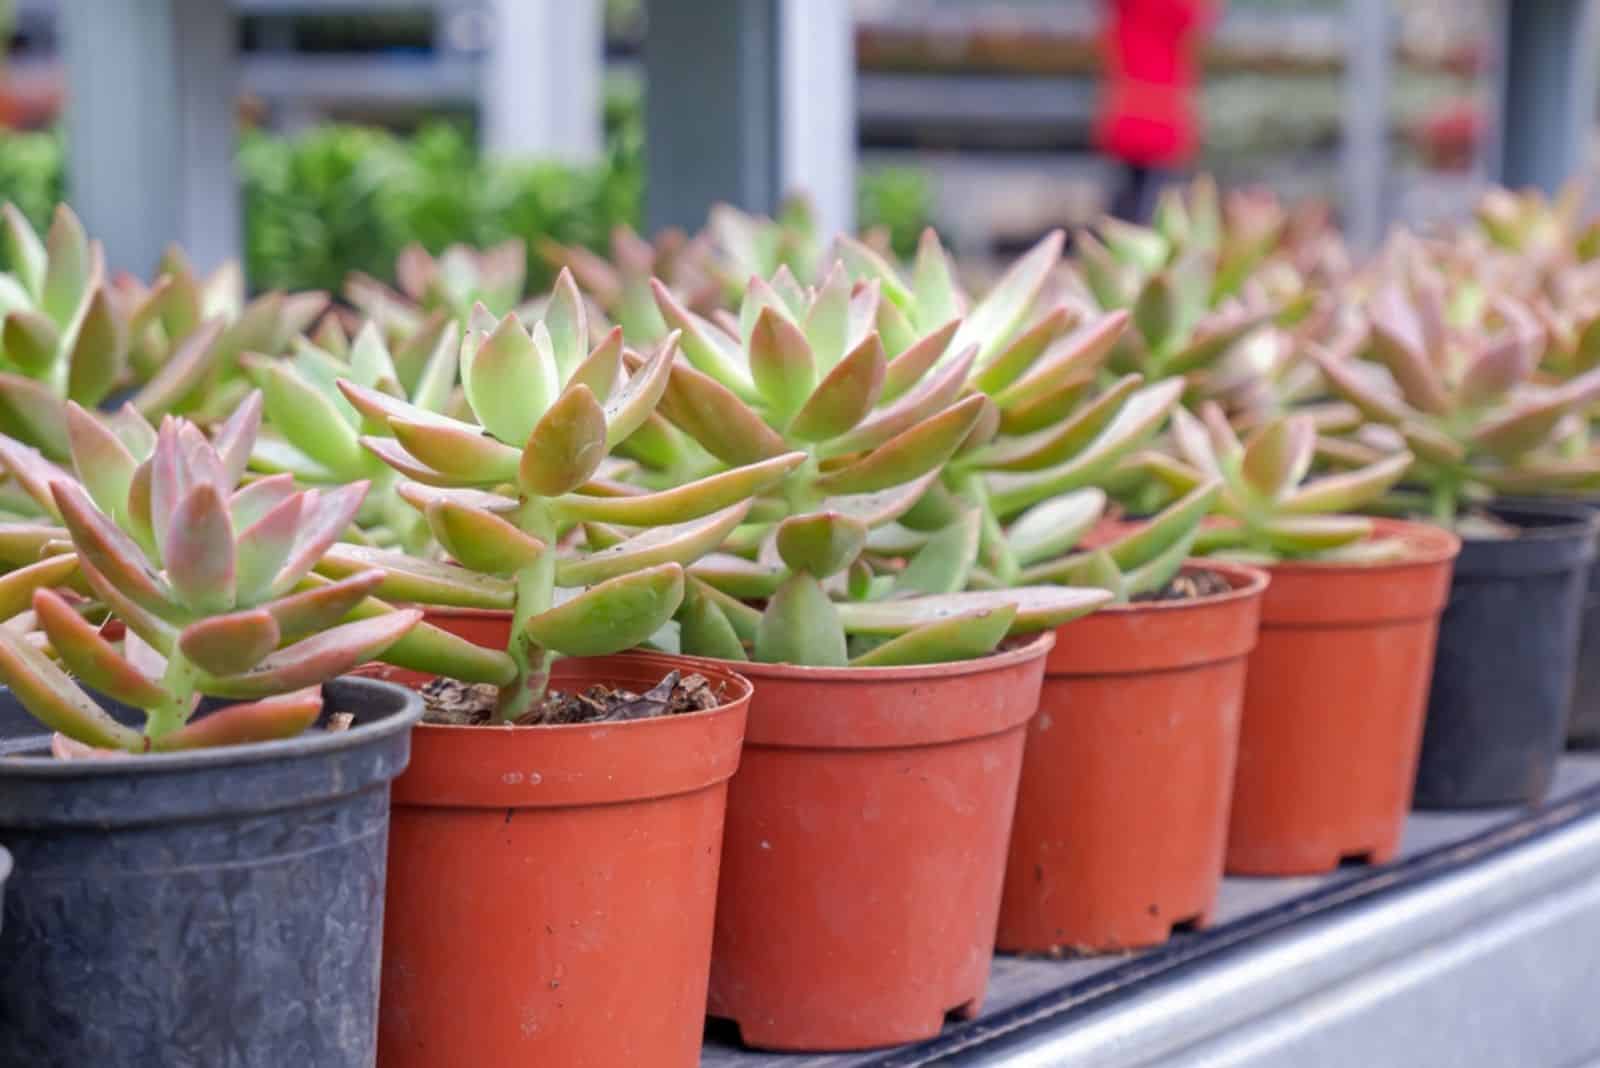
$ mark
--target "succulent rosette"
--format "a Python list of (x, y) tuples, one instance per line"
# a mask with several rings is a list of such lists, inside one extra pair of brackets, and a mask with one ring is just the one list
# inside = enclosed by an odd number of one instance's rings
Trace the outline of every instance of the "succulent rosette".
[[(0, 627), (0, 677), (29, 712), (58, 732), (89, 747), (135, 752), (175, 750), (288, 737), (308, 728), (321, 711), (319, 684), (360, 664), (402, 639), (421, 617), (418, 611), (378, 611), (353, 619), (383, 575), (371, 570), (329, 583), (310, 572), (354, 517), (367, 487), (361, 482), (329, 493), (296, 489), (288, 475), (239, 485), (261, 417), (260, 397), (252, 395), (209, 441), (195, 424), (166, 417), (142, 463), (104, 423), (73, 403), (68, 408), (71, 459), (81, 481), (66, 477), (36, 452), (12, 441), (0, 444), (0, 455), (14, 475), (47, 498), (70, 539), (37, 563), (6, 576), (5, 610), (21, 609), (17, 593), (30, 585), (32, 618), (43, 638), (36, 642), (12, 627)], [(120, 640), (86, 619), (82, 604), (54, 590), (72, 573), (126, 628)], [(146, 712), (142, 731), (116, 720), (83, 687)], [(194, 717), (203, 694), (234, 701), (203, 717)]]
[(1430, 262), (1418, 256), (1399, 265), (1374, 292), (1366, 308), (1371, 330), (1357, 360), (1346, 353), (1320, 352), (1316, 355), (1328, 384), (1373, 424), (1333, 454), (1347, 461), (1369, 460), (1403, 446), (1414, 458), (1405, 480), (1427, 493), (1421, 505), (1438, 522), (1451, 523), (1476, 500), (1495, 492), (1519, 493), (1582, 488), (1600, 480), (1600, 456), (1566, 454), (1561, 439), (1583, 428), (1583, 414), (1600, 396), (1600, 370), (1588, 370), (1556, 385), (1539, 382), (1536, 372), (1548, 339), (1543, 323), (1522, 301), (1494, 292), (1468, 278), (1455, 285)]
[[(708, 320), (681, 306), (663, 285), (655, 290), (665, 319), (683, 331), (685, 363), (673, 367), (660, 412), (726, 465), (797, 453), (804, 459), (755, 502), (751, 517), (717, 553), (691, 567), (690, 593), (681, 618), (680, 648), (705, 655), (819, 666), (876, 666), (960, 659), (987, 653), (1008, 636), (1053, 627), (1104, 602), (1101, 591), (1057, 589), (967, 590), (956, 571), (934, 586), (921, 578), (939, 570), (915, 560), (896, 574), (875, 571), (874, 532), (888, 531), (934, 489), (945, 466), (963, 445), (993, 434), (999, 409), (983, 392), (968, 387), (974, 366), (986, 348), (997, 359), (1017, 331), (1060, 243), (1056, 238), (967, 314), (941, 251), (925, 240), (917, 280), (909, 284), (865, 246), (851, 245), (815, 287), (803, 287), (787, 269), (750, 282), (738, 313)], [(965, 527), (952, 530), (944, 540), (964, 540)]]

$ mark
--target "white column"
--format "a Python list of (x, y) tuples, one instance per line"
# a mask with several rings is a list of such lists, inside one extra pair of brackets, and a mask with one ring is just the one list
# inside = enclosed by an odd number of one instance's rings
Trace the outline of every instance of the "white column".
[(603, 142), (603, 103), (604, 29), (602, 0), (490, 0), (493, 26), (481, 93), (484, 149), (502, 157), (538, 157), (585, 163), (600, 158)]
[(1342, 153), (1345, 233), (1352, 246), (1359, 251), (1371, 251), (1381, 239), (1387, 223), (1385, 190), (1388, 177), (1388, 122), (1392, 57), (1392, 20), (1388, 0), (1347, 0), (1347, 37), (1345, 49), (1345, 91)]
[(781, 0), (779, 35), (781, 78), (779, 97), (780, 153), (780, 180), (782, 193), (805, 192), (811, 197), (821, 231), (825, 235), (854, 229), (856, 200), (856, 76), (853, 23), (850, 0)]

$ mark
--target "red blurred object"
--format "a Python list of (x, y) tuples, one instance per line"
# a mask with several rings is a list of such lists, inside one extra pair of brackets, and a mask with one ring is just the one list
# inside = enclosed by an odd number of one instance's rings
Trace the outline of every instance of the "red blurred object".
[(1476, 101), (1468, 98), (1449, 102), (1423, 118), (1412, 134), (1421, 154), (1430, 166), (1440, 170), (1465, 171), (1471, 166), (1487, 129), (1486, 119)]
[(1104, 152), (1131, 164), (1144, 167), (1169, 167), (1183, 164), (1193, 156), (1199, 141), (1201, 120), (1195, 98), (1199, 67), (1198, 47), (1215, 18), (1219, 5), (1215, 0), (1109, 0), (1109, 19), (1105, 30), (1106, 80), (1095, 130), (1095, 142)]

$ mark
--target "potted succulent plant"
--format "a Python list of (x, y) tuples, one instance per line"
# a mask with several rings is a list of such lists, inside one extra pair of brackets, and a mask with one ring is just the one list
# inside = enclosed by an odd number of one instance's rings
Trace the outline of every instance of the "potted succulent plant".
[(1150, 457), (1150, 466), (1177, 490), (1220, 476), (1219, 518), (1200, 534), (1196, 550), (1210, 559), (1231, 559), (1264, 567), (1271, 579), (1262, 603), (1259, 638), (1249, 661), (1227, 849), (1226, 870), (1240, 874), (1285, 875), (1327, 871), (1350, 857), (1380, 864), (1396, 855), (1411, 795), (1436, 635), (1458, 541), (1452, 534), (1427, 525), (1346, 515), (1379, 498), (1406, 473), (1412, 458), (1401, 452), (1355, 470), (1305, 480), (1318, 444), (1314, 418), (1303, 413), (1267, 421), (1241, 443), (1215, 405), (1207, 404), (1201, 418), (1175, 413), (1173, 439), (1178, 459)]
[[(247, 1046), (250, 1062), (370, 1066), (374, 1057), (389, 781), (404, 767), (420, 702), (399, 687), (341, 675), (408, 635), (421, 613), (384, 610), (349, 619), (382, 577), (374, 571), (326, 584), (309, 572), (358, 509), (365, 487), (296, 492), (285, 478), (238, 485), (260, 418), (260, 399), (249, 399), (209, 442), (193, 424), (165, 420), (142, 463), (95, 417), (74, 405), (66, 409), (71, 453), (81, 484), (24, 447), (7, 441), (3, 455), (13, 474), (48, 493), (71, 543), (0, 580), (5, 615), (26, 615), (0, 627), (0, 673), (6, 706), (19, 706), (56, 732), (0, 741), (0, 831), (19, 863), (5, 898), (6, 922), (0, 936), (0, 1059), (8, 1063), (226, 1063)], [(95, 624), (107, 609), (118, 626)]]
[(676, 334), (627, 372), (617, 332), (590, 348), (585, 308), (568, 277), (530, 330), (516, 317), (474, 312), (459, 363), (473, 424), (438, 414), (347, 378), (338, 383), (351, 405), (384, 434), (363, 436), (363, 445), (405, 477), (395, 492), (418, 507), (451, 562), (436, 563), (368, 547), (341, 545), (323, 563), (335, 576), (377, 565), (387, 573), (381, 591), (409, 602), (500, 611), (471, 619), (430, 616), (493, 647), (494, 673), (468, 673), (445, 661), (406, 680), (422, 688), (430, 710), (415, 735), (413, 765), (396, 784), (380, 1046), (381, 1061), (397, 1068), (459, 1057), (473, 1063), (692, 1065), (698, 1063), (727, 779), (738, 765), (750, 685), (730, 672), (658, 656), (613, 656), (646, 641), (671, 618), (684, 595), (683, 565), (720, 544), (748, 514), (751, 494), (777, 481), (804, 458), (779, 450), (693, 483), (649, 494), (608, 480), (608, 454), (655, 411), (673, 369)]
[[(997, 937), (998, 948), (1014, 952), (1113, 952), (1162, 943), (1175, 928), (1208, 924), (1220, 889), (1247, 658), (1254, 645), (1265, 576), (1235, 563), (1184, 563), (1221, 490), (1220, 480), (1203, 483), (1152, 519), (1097, 545), (1090, 526), (1105, 496), (1098, 490), (1079, 491), (1032, 508), (1007, 529), (1008, 541), (1024, 563), (1020, 580), (1106, 587), (1118, 600), (1062, 630), (1047, 663), (1038, 716), (1030, 723)], [(1062, 556), (1057, 546), (1075, 546), (1086, 534), (1090, 544)]]
[(756, 685), (744, 760), (731, 785), (710, 992), (710, 1013), (735, 1020), (746, 1044), (775, 1049), (852, 1049), (895, 1044), (935, 1034), (950, 1010), (975, 1014), (985, 988), (1026, 720), (1034, 714), (1048, 636), (1002, 645), (1009, 637), (1048, 630), (1110, 599), (1105, 592), (1059, 588), (963, 590), (977, 558), (979, 526), (973, 511), (899, 549), (893, 543), (958, 449), (992, 434), (1000, 410), (981, 392), (964, 396), (975, 361), (1004, 361), (1009, 385), (1041, 359), (1045, 347), (1023, 329), (1023, 317), (1060, 244), (1052, 240), (965, 316), (941, 249), (925, 241), (916, 289), (862, 246), (845, 250), (864, 276), (852, 284), (838, 264), (813, 289), (801, 289), (786, 272), (754, 279), (728, 329), (689, 313), (658, 287), (664, 318), (683, 329), (690, 366), (674, 366), (661, 412), (727, 464), (794, 448), (805, 458), (751, 510), (755, 519), (718, 553), (692, 566), (677, 639), (683, 652), (727, 660)]
[(1594, 548), (1595, 520), (1587, 508), (1571, 503), (1507, 506), (1486, 502), (1491, 493), (1579, 485), (1595, 477), (1600, 459), (1561, 456), (1553, 444), (1565, 423), (1600, 397), (1600, 371), (1591, 371), (1554, 387), (1536, 384), (1532, 377), (1545, 341), (1541, 323), (1519, 302), (1458, 277), (1450, 290), (1443, 275), (1419, 257), (1410, 270), (1380, 287), (1370, 301), (1371, 336), (1362, 361), (1324, 353), (1319, 361), (1330, 385), (1415, 456), (1405, 478), (1423, 490), (1401, 503), (1457, 530), (1464, 540), (1441, 629), (1416, 795), (1419, 806), (1442, 807), (1535, 802), (1544, 795), (1563, 744), (1578, 649), (1580, 610)]

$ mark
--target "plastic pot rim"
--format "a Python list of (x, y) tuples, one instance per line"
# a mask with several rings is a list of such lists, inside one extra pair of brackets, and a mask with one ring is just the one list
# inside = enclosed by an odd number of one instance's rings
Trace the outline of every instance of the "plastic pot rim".
[[(397, 711), (376, 721), (352, 726), (345, 731), (329, 732), (313, 728), (292, 738), (171, 753), (141, 753), (101, 759), (62, 760), (53, 756), (15, 752), (0, 755), (0, 773), (13, 778), (48, 779), (83, 779), (123, 776), (136, 769), (152, 774), (171, 773), (335, 754), (375, 742), (394, 734), (409, 731), (420, 719), (424, 708), (419, 694), (403, 686), (366, 676), (344, 675), (322, 685), (371, 687), (390, 692), (397, 703)], [(40, 739), (51, 737), (48, 728), (41, 724)]]

